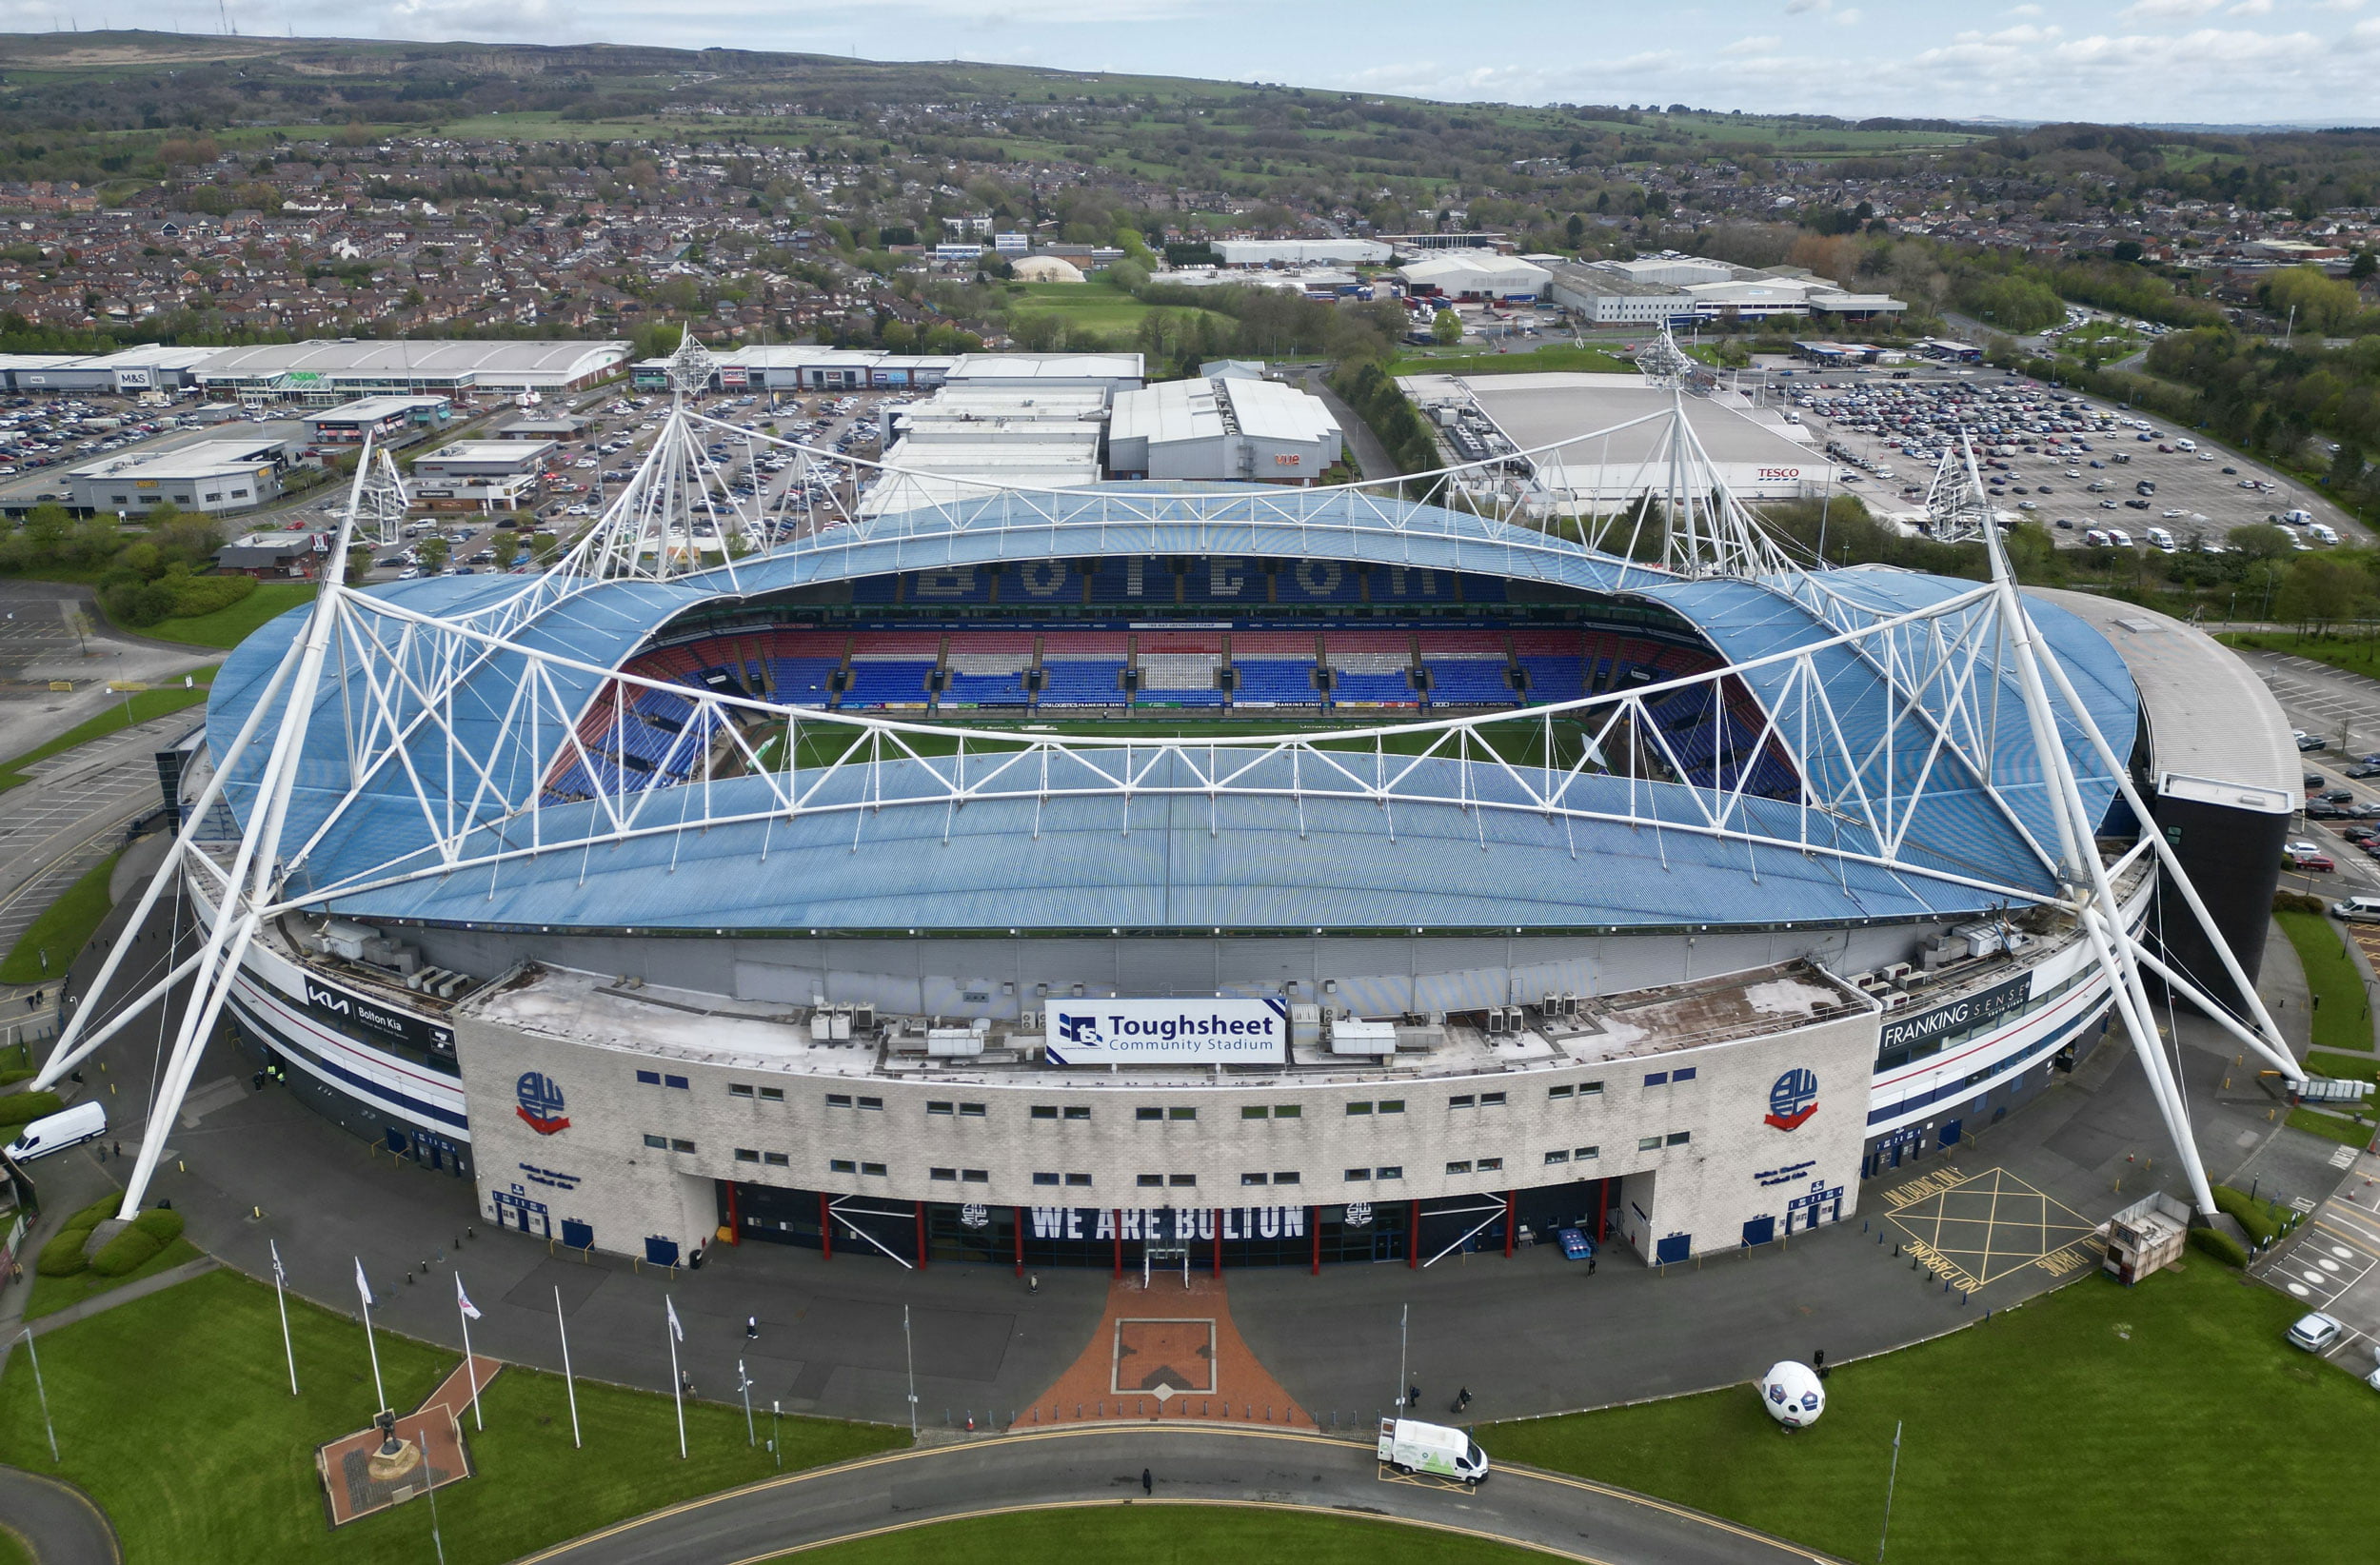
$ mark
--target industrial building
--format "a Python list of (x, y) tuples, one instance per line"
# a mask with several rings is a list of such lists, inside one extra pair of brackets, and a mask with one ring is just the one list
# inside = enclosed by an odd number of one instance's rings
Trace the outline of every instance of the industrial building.
[(300, 420), (306, 426), (309, 443), (318, 446), (360, 445), (367, 438), (376, 437), (385, 442), (403, 436), (414, 429), (442, 427), (449, 419), (454, 405), (446, 398), (433, 396), (384, 396), (361, 399), (304, 415)]
[(200, 440), (170, 446), (132, 449), (67, 469), (69, 506), (93, 513), (142, 513), (166, 501), (182, 509), (222, 514), (250, 508), (278, 497), (288, 456), (285, 440), (250, 438)]
[(1904, 313), (1907, 304), (1888, 295), (1851, 293), (1833, 281), (1794, 266), (1758, 268), (1672, 253), (1630, 260), (1554, 265), (1548, 290), (1555, 302), (1577, 313), (1586, 325), (1684, 324), (1690, 319), (1760, 320), (1787, 316), (1862, 322)]
[(1439, 296), (1458, 301), (1527, 301), (1540, 297), (1551, 282), (1551, 273), (1543, 267), (1514, 257), (1475, 249), (1457, 249), (1399, 267), (1398, 271), (1411, 292), (1425, 296)]
[(1117, 478), (1200, 481), (1232, 480), (1300, 485), (1316, 483), (1341, 459), (1342, 432), (1321, 399), (1283, 383), (1227, 371), (1213, 376), (1167, 382), (1118, 395), (1108, 432), (1108, 469)]
[(527, 441), (490, 439), (454, 442), (415, 458), (411, 492), (415, 503), (429, 509), (470, 510), (516, 510), (534, 505), (542, 494), (541, 474), (545, 464), (559, 452), (552, 440)]
[(1675, 286), (1597, 267), (1564, 262), (1549, 265), (1548, 298), (1589, 326), (1683, 326), (1691, 323), (1696, 310), (1693, 297)]
[(1394, 248), (1386, 242), (1349, 238), (1287, 240), (1225, 239), (1212, 242), (1210, 247), (1223, 266), (1237, 267), (1329, 266), (1336, 267), (1375, 266), (1385, 265), (1393, 258)]
[(1053, 383), (1042, 386), (945, 386), (923, 402), (889, 411), (883, 466), (862, 502), (863, 514), (873, 515), (956, 501), (982, 500), (1005, 488), (1065, 489), (1097, 484), (1102, 476), (1101, 457), (1110, 395), (1106, 386)]
[(438, 395), (457, 400), (476, 395), (546, 394), (584, 389), (625, 368), (630, 345), (624, 341), (489, 340), (343, 340), (225, 348), (193, 370), (193, 380), (211, 394), (233, 396), (248, 405), (285, 400), (324, 407), (367, 395)]

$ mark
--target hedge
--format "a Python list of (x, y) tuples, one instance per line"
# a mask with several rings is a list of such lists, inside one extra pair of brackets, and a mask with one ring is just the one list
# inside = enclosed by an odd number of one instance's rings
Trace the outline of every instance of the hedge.
[(2258, 1246), (2270, 1243), (2283, 1232), (2286, 1219), (2281, 1210), (2270, 1202), (2254, 1199), (2233, 1187), (2218, 1185), (2211, 1188), (2218, 1210), (2236, 1219)]
[(183, 1216), (178, 1212), (169, 1208), (153, 1208), (142, 1213), (133, 1219), (130, 1226), (155, 1238), (161, 1247), (183, 1236), (185, 1225)]
[(55, 1091), (43, 1090), (10, 1094), (0, 1098), (0, 1126), (21, 1125), (41, 1118), (57, 1113), (65, 1106), (63, 1100)]
[[(2233, 1268), (2244, 1269), (2249, 1261), (2248, 1253), (2239, 1241), (2224, 1231), (2209, 1227), (2192, 1228), (2189, 1238), (2192, 1246), (2212, 1256)], [(94, 1268), (104, 1270), (104, 1265), (94, 1261)], [(106, 1250), (102, 1251), (101, 1262), (105, 1259)]]
[(141, 1226), (137, 1220), (125, 1227), (102, 1246), (89, 1262), (91, 1270), (101, 1276), (113, 1278), (126, 1276), (158, 1255), (169, 1241)]
[(121, 1193), (111, 1192), (106, 1196), (69, 1218), (66, 1224), (69, 1228), (79, 1227), (88, 1230), (117, 1216), (121, 1200)]
[(87, 1226), (68, 1228), (43, 1245), (36, 1261), (36, 1271), (39, 1276), (63, 1278), (78, 1275), (91, 1264), (84, 1253), (92, 1229)]

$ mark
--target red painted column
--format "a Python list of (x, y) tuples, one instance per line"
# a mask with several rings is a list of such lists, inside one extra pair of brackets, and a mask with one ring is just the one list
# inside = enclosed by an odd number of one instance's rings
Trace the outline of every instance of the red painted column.
[(1014, 1230), (1015, 1275), (1022, 1276), (1024, 1267), (1023, 1243), (1025, 1221), (1023, 1207), (1011, 1207)]
[(1609, 1179), (1597, 1180), (1596, 1232), (1590, 1238), (1598, 1249), (1603, 1242), (1607, 1225), (1607, 1210), (1609, 1192)]
[(832, 1239), (830, 1198), (822, 1191), (818, 1196), (822, 1234), (823, 1259), (832, 1260)]
[(1409, 1202), (1408, 1258), (1409, 1270), (1418, 1270), (1419, 1265), (1418, 1199)]
[(726, 1181), (728, 1242), (733, 1246), (741, 1243), (741, 1229), (737, 1185), (735, 1181)]
[(1517, 1203), (1517, 1191), (1508, 1191), (1505, 1205), (1504, 1257), (1508, 1259), (1514, 1255), (1516, 1241), (1515, 1221)]
[(1122, 1265), (1121, 1252), (1121, 1209), (1111, 1209), (1112, 1279), (1121, 1280), (1122, 1277)]
[(1215, 1278), (1220, 1278), (1222, 1273), (1223, 1212), (1220, 1208), (1214, 1210), (1215, 1230), (1213, 1243), (1212, 1270)]
[(1320, 1246), (1319, 1218), (1319, 1206), (1309, 1206), (1307, 1210), (1311, 1238), (1311, 1253), (1310, 1275), (1319, 1276), (1320, 1260)]
[(920, 1271), (925, 1270), (928, 1262), (926, 1219), (922, 1200), (913, 1203), (916, 1233), (917, 1266)]

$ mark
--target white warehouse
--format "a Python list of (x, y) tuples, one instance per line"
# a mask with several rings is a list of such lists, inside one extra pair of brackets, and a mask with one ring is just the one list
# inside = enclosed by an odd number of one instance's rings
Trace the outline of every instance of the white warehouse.
[(1418, 293), (1436, 292), (1457, 300), (1533, 300), (1544, 292), (1553, 275), (1544, 267), (1517, 258), (1479, 250), (1457, 250), (1438, 254), (1397, 268), (1410, 289)]
[(1237, 374), (1163, 383), (1118, 396), (1110, 420), (1108, 466), (1114, 477), (1200, 481), (1237, 480), (1304, 485), (1315, 483), (1340, 459), (1343, 433), (1320, 399), (1282, 383)]

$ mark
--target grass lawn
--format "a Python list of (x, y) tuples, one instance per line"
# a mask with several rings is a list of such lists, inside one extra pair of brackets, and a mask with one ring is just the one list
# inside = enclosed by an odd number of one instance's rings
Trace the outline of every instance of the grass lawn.
[(316, 594), (313, 583), (263, 583), (244, 600), (213, 613), (187, 618), (167, 619), (137, 633), (156, 639), (227, 648), (234, 647), (255, 630), (288, 610), (310, 603)]
[(8, 1527), (5, 1522), (0, 1522), (0, 1565), (38, 1565), (29, 1547), (24, 1543), (20, 1535)]
[(1599, 348), (1549, 345), (1533, 350), (1508, 353), (1458, 349), (1438, 353), (1401, 351), (1390, 368), (1394, 374), (1447, 373), (1454, 374), (1562, 372), (1631, 373), (1634, 366)]
[[(2232, 647), (2281, 652), (2305, 658), (2368, 677), (2380, 678), (2380, 643), (2367, 637), (2285, 631), (2227, 633), (2216, 638)], [(2324, 733), (2322, 737), (2335, 741), (2339, 735), (2335, 731)], [(2310, 756), (2308, 760), (2320, 761), (2320, 756)]]
[(193, 672), (191, 687), (168, 686), (134, 692), (115, 702), (106, 712), (73, 727), (57, 738), (0, 764), (0, 792), (29, 781), (22, 768), (121, 729), (204, 703), (216, 669), (209, 667)]
[(2284, 911), (2274, 914), (2299, 957), (2315, 1001), (2311, 1037), (2314, 1047), (2370, 1052), (2374, 1043), (2368, 996), (2360, 970), (2348, 951), (2337, 927), (2324, 916), (2301, 911)]
[[(934, 1524), (781, 1556), (777, 1565), (967, 1565), (1066, 1557), (1086, 1552), (1140, 1565), (1238, 1565), (1266, 1559), (1319, 1565), (1520, 1565), (1547, 1557), (1534, 1550), (1397, 1524), (1318, 1515), (1201, 1506), (1133, 1505), (1111, 1502)], [(1458, 1513), (1449, 1514), (1450, 1525), (1467, 1524)]]
[(2380, 1059), (2370, 1055), (2348, 1055), (2323, 1050), (2313, 1050), (2309, 1053), (2306, 1061), (2309, 1068), (2319, 1074), (2335, 1079), (2371, 1080), (2380, 1080)]
[(0, 959), (0, 983), (36, 983), (63, 974), (109, 911), (109, 883), (121, 851), (109, 857), (70, 885), (34, 920), (5, 959)]
[(1152, 307), (1101, 281), (1079, 284), (1016, 284), (1006, 286), (1012, 321), (1027, 315), (1054, 314), (1072, 326), (1129, 341), (1137, 331), (1141, 321), (1156, 308), (1175, 317), (1203, 316), (1229, 331), (1237, 326), (1233, 318), (1212, 310), (1172, 307)]
[[(40, 1357), (63, 1463), (50, 1466), (27, 1356), (13, 1355), (0, 1385), (0, 1459), (78, 1482), (107, 1509), (132, 1564), (248, 1565), (251, 1562), (412, 1562), (429, 1558), (427, 1507), (417, 1500), (330, 1533), (313, 1458), (317, 1444), (365, 1427), (372, 1411), (370, 1374), (358, 1324), (292, 1298), (288, 1311), (303, 1396), (288, 1396), (271, 1288), (219, 1271), (59, 1329), (40, 1339)], [(707, 1403), (685, 1409), (691, 1460), (678, 1460), (670, 1400), (581, 1380), (577, 1394), (586, 1448), (574, 1451), (562, 1378), (509, 1368), (483, 1394), (486, 1431), (468, 1436), (477, 1476), (439, 1491), (441, 1528), (448, 1565), (492, 1565), (632, 1515), (771, 1475), (766, 1452), (746, 1447), (741, 1412)], [(872, 1426), (788, 1418), (782, 1426), (786, 1470), (840, 1460), (904, 1444), (905, 1435)], [(459, 1360), (455, 1355), (383, 1332), (378, 1348), (391, 1400), (411, 1410)]]
[(1973, 1330), (1833, 1371), (1825, 1416), (1810, 1430), (1787, 1436), (1768, 1419), (1749, 1386), (1619, 1410), (1489, 1428), (1478, 1438), (1495, 1457), (1570, 1471), (1685, 1503), (1860, 1561), (1874, 1558), (1895, 1420), (1905, 1426), (1890, 1534), (1897, 1561), (2110, 1562), (2340, 1560), (2370, 1557), (2380, 1520), (2380, 1489), (2359, 1482), (2330, 1486), (2321, 1505), (2285, 1503), (2265, 1492), (2264, 1478), (2334, 1470), (2338, 1456), (2380, 1441), (2380, 1398), (2354, 1377), (2287, 1346), (2282, 1333), (2304, 1307), (2197, 1254), (2131, 1289), (2095, 1275)]
[(2362, 1147), (2370, 1143), (2375, 1128), (2370, 1122), (2359, 1123), (2329, 1112), (2307, 1107), (2291, 1109), (2286, 1121), (2291, 1126), (2343, 1144)]
[(187, 1238), (177, 1238), (148, 1262), (122, 1277), (109, 1278), (89, 1270), (69, 1278), (43, 1277), (28, 1270), (33, 1288), (26, 1302), (22, 1317), (29, 1321), (52, 1314), (143, 1278), (202, 1258), (203, 1252)]

